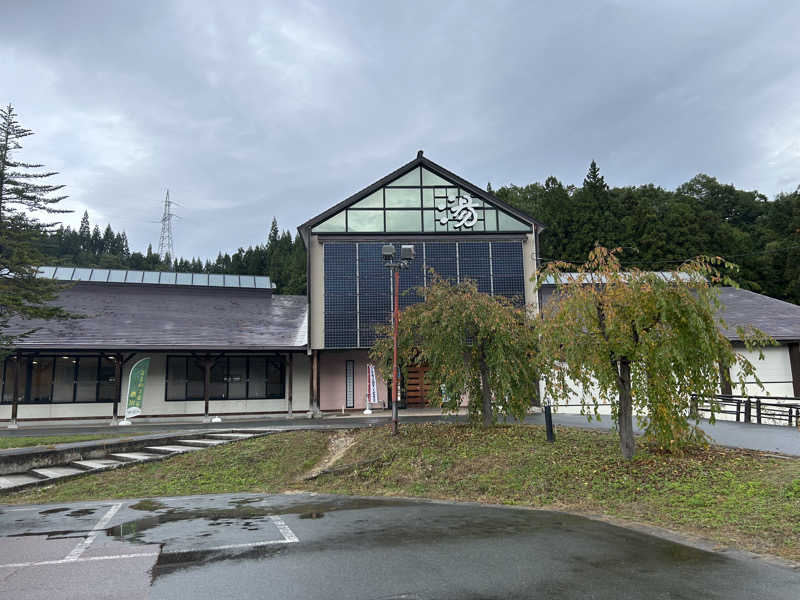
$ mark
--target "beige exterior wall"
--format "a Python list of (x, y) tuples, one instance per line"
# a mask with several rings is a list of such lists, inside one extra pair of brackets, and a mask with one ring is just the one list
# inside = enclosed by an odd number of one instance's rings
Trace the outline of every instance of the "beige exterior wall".
[(525, 281), (525, 303), (531, 310), (533, 314), (538, 314), (539, 310), (535, 278), (537, 261), (536, 250), (535, 233), (531, 233), (527, 235), (523, 245), (523, 265)]
[(310, 293), (309, 336), (309, 349), (320, 349), (324, 347), (324, 259), (323, 246), (320, 242), (317, 235), (309, 234), (309, 260), (308, 289)]
[[(343, 351), (332, 351), (320, 352), (320, 409), (324, 411), (342, 410), (346, 404), (346, 360), (354, 360), (354, 409), (363, 410), (366, 406), (366, 399), (368, 391), (368, 375), (367, 366), (370, 361), (366, 350)], [(387, 406), (388, 387), (386, 382), (382, 379), (376, 368), (376, 381), (379, 403), (369, 408), (382, 408)]]
[[(166, 354), (142, 354), (136, 356), (126, 363), (123, 373), (123, 400), (126, 392), (130, 370), (136, 361), (149, 355), (151, 359), (143, 401), (142, 416), (197, 414), (204, 411), (204, 401), (165, 401)], [(33, 405), (19, 404), (18, 409), (18, 419), (99, 418), (112, 418), (113, 403), (88, 403), (78, 404), (64, 403), (62, 404), (39, 404)], [(212, 415), (223, 415), (228, 413), (267, 412), (287, 412), (288, 402), (285, 397), (280, 399), (211, 400), (209, 410)], [(293, 360), (293, 412), (306, 412), (309, 408), (309, 380), (310, 358), (304, 353), (295, 353)], [(0, 409), (0, 419), (10, 419), (11, 405), (2, 405)], [(288, 380), (286, 388), (288, 393)]]

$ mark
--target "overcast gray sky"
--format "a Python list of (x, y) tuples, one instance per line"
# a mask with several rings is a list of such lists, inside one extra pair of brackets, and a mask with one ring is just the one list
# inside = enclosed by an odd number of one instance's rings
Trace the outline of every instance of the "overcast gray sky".
[(770, 196), (800, 185), (800, 2), (715, 2), (711, 1), (470, 2), (203, 2), (199, 1), (53, 2), (4, 0), (0, 28), (0, 102), (13, 102), (24, 125), (36, 131), (19, 157), (42, 162), (60, 171), (58, 182), (67, 184), (72, 225), (87, 208), (93, 221), (127, 231), (133, 250), (157, 245), (164, 188), (181, 206), (174, 230), (177, 255), (205, 257), (263, 241), (273, 214), (282, 228), (294, 227), (415, 157), (416, 150), (479, 185), (526, 184), (553, 175), (567, 183), (580, 183), (593, 157), (611, 186), (654, 183), (671, 189), (701, 171)]

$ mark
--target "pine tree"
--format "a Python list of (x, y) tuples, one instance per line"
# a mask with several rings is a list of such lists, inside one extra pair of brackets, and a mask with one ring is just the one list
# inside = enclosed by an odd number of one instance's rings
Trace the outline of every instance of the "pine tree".
[(38, 245), (44, 237), (51, 233), (55, 224), (41, 222), (34, 216), (35, 212), (51, 214), (69, 212), (56, 207), (66, 196), (59, 194), (63, 187), (42, 182), (56, 173), (41, 170), (43, 165), (15, 160), (14, 156), (22, 147), (21, 140), (33, 134), (31, 130), (23, 128), (16, 119), (14, 108), (10, 105), (0, 110), (0, 358), (13, 344), (31, 332), (17, 328), (12, 332), (9, 328), (12, 319), (64, 318), (68, 316), (62, 309), (49, 304), (57, 295), (60, 287), (53, 281), (37, 277), (38, 269), (45, 261)]
[(82, 217), (79, 229), (80, 248), (83, 252), (87, 252), (91, 251), (91, 232), (88, 211), (85, 211)]

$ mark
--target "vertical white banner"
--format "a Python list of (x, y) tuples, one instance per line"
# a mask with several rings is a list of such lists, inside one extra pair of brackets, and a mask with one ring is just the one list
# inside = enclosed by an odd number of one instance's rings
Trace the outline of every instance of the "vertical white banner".
[(379, 402), (377, 394), (377, 387), (376, 382), (375, 369), (374, 365), (370, 364), (368, 366), (368, 375), (369, 379), (368, 384), (368, 402), (371, 404), (376, 404)]

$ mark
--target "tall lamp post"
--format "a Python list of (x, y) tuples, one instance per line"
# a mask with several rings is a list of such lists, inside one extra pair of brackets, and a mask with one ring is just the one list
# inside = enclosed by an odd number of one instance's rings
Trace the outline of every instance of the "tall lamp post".
[(401, 245), (399, 260), (397, 258), (394, 244), (384, 244), (382, 248), (382, 256), (385, 266), (390, 269), (394, 279), (393, 292), (393, 354), (392, 389), (392, 434), (396, 435), (398, 431), (398, 407), (399, 393), (398, 362), (397, 358), (398, 350), (399, 304), (399, 270), (406, 268), (415, 256), (414, 245)]

